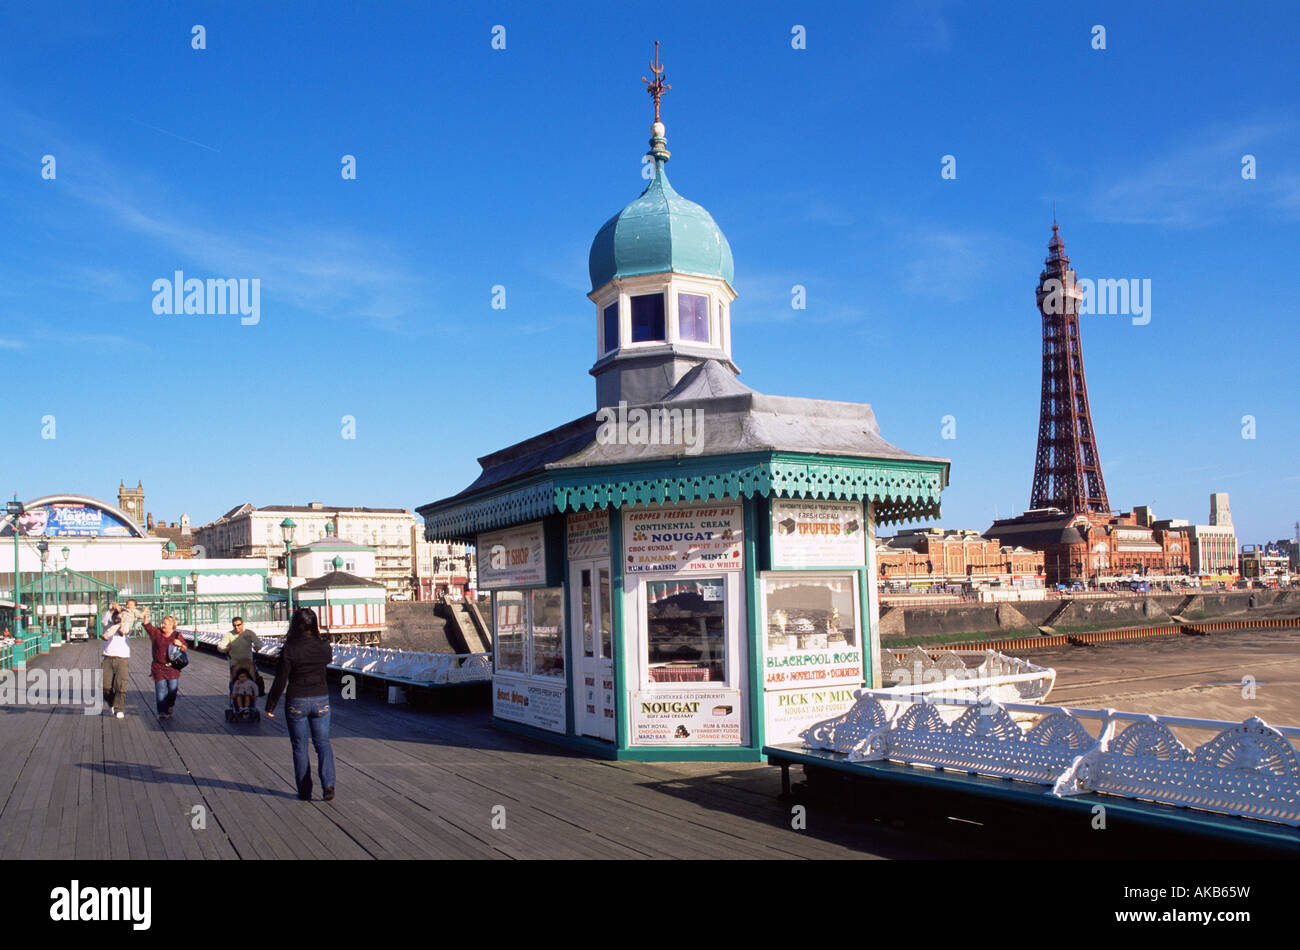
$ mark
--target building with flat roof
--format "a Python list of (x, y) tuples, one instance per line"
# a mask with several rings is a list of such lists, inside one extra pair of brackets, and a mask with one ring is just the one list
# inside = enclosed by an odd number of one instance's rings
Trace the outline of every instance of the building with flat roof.
[(383, 584), (389, 597), (410, 597), (414, 567), (411, 545), (411, 527), (415, 520), (409, 509), (330, 506), (315, 502), (306, 505), (271, 505), (258, 508), (246, 502), (195, 530), (195, 544), (203, 549), (207, 556), (263, 559), (271, 573), (284, 575), (286, 554), (281, 524), (287, 518), (295, 523), (293, 545), (301, 545), (327, 538), (327, 526), (334, 525), (334, 537), (375, 549), (374, 579)]

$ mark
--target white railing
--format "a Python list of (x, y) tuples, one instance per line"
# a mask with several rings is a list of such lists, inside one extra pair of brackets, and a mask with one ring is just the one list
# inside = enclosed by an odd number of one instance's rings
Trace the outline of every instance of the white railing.
[[(842, 716), (817, 723), (800, 734), (806, 747), (845, 753), (852, 762), (889, 761), (996, 776), (1050, 786), (1055, 796), (1100, 793), (1300, 826), (1300, 759), (1291, 741), (1300, 737), (1300, 727), (1271, 727), (1255, 716), (1240, 723), (1099, 709), (992, 702), (986, 694), (977, 698), (935, 696), (947, 683), (909, 689), (857, 690), (855, 705)], [(1173, 734), (1173, 728), (1216, 732), (1212, 738), (1191, 750)], [(965, 707), (953, 722), (946, 722), (936, 706)], [(1026, 728), (1015, 720), (1014, 713), (1032, 717)], [(1084, 724), (1095, 724), (1096, 736)]]
[[(453, 654), (409, 651), (335, 643), (330, 668), (411, 685), (447, 685), (490, 681), (492, 676), (491, 655), (487, 653)], [(218, 630), (215, 625), (201, 625), (196, 628), (179, 629), (184, 636), (193, 636), (200, 643), (215, 649), (226, 632), (224, 628)], [(257, 654), (267, 660), (275, 660), (283, 647), (283, 630), (264, 633), (259, 629), (257, 634), (264, 644)]]
[(1038, 702), (1045, 699), (1053, 687), (1056, 673), (1053, 669), (991, 650), (969, 650), (951, 649), (928, 651), (920, 647), (912, 647), (900, 655), (883, 646), (879, 658), (882, 682), (889, 688), (923, 687), (932, 684), (949, 684), (951, 691), (944, 694), (972, 698), (987, 691), (994, 702)]

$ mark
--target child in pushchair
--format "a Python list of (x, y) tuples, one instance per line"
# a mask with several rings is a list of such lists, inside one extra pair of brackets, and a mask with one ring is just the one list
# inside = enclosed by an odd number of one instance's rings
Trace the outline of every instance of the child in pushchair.
[(226, 721), (231, 722), (238, 720), (244, 722), (260, 720), (260, 714), (256, 707), (256, 700), (258, 689), (256, 682), (252, 679), (253, 673), (244, 663), (237, 663), (232, 672), (233, 677), (230, 689), (230, 706), (226, 711)]

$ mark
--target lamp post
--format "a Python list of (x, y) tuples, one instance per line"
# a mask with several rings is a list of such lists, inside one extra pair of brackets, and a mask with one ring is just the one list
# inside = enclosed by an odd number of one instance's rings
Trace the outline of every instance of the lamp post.
[[(65, 546), (60, 550), (64, 560), (63, 575), (63, 584), (66, 585), (68, 578), (70, 555), (70, 548)], [(94, 618), (95, 624), (91, 629), (96, 629), (99, 618), (97, 614)], [(56, 595), (56, 602), (60, 599), (60, 595)], [(66, 589), (60, 593), (66, 596)], [(59, 611), (62, 612), (62, 606)]]
[(47, 647), (50, 645), (51, 636), (48, 627), (46, 600), (45, 573), (47, 560), (49, 555), (49, 544), (43, 537), (37, 544), (37, 549), (41, 564), (41, 596), (40, 629), (43, 645)]
[(292, 593), (292, 565), (290, 552), (294, 536), (296, 525), (290, 518), (286, 517), (280, 524), (283, 540), (286, 552), (286, 585), (288, 620), (292, 619), (293, 608)]
[(20, 639), (23, 630), (19, 592), (20, 588), (19, 575), (19, 545), (18, 541), (19, 529), (18, 517), (26, 510), (15, 494), (14, 499), (6, 504), (6, 513), (11, 517), (11, 528), (14, 540), (14, 566), (12, 599), (14, 606), (14, 631), (15, 639)]
[(199, 575), (197, 571), (192, 571), (190, 575), (191, 585), (191, 596), (190, 623), (193, 627), (197, 625), (197, 586)]

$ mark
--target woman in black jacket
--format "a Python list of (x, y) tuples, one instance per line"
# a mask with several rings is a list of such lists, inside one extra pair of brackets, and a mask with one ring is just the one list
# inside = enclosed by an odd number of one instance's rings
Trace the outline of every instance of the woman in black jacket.
[(294, 612), (284, 644), (279, 656), (275, 679), (266, 701), (266, 714), (270, 719), (281, 692), (285, 692), (287, 725), (291, 740), (295, 776), (299, 799), (311, 800), (312, 784), (307, 744), (309, 736), (316, 749), (324, 801), (334, 799), (335, 767), (329, 736), (330, 712), (326, 667), (332, 660), (332, 647), (320, 633), (317, 617), (313, 610), (303, 607)]

